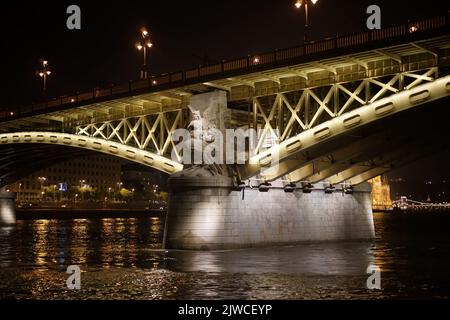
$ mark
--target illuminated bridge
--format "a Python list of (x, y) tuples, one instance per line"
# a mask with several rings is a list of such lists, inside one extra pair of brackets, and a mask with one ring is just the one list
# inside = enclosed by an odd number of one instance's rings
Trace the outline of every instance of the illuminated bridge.
[[(357, 34), (308, 43), (302, 46), (274, 51), (141, 80), (61, 97), (44, 103), (4, 110), (0, 114), (0, 187), (13, 182), (33, 171), (78, 155), (99, 152), (127, 159), (173, 175), (171, 205), (169, 209), (167, 241), (171, 247), (194, 248), (223, 248), (306, 241), (373, 237), (373, 225), (366, 181), (370, 179), (442, 150), (448, 146), (448, 104), (450, 93), (450, 16), (442, 16)], [(179, 128), (186, 128), (191, 120), (189, 106), (207, 104), (213, 101), (226, 101), (218, 107), (226, 128), (258, 129), (259, 134), (254, 150), (257, 154), (244, 165), (234, 165), (230, 174), (197, 172), (195, 179), (185, 172), (172, 133)], [(269, 171), (264, 171), (274, 160), (275, 156), (280, 164)], [(177, 162), (171, 159), (172, 150), (176, 154)]]
[(393, 209), (395, 210), (410, 211), (438, 211), (442, 210), (442, 211), (450, 209), (450, 203), (438, 203), (422, 202), (409, 199), (407, 197), (403, 197), (397, 201), (393, 201)]

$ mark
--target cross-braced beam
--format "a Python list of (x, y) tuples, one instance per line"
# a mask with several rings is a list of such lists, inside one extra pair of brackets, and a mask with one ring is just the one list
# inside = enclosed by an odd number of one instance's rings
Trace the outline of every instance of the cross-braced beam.
[[(407, 90), (411, 90), (424, 83), (433, 82), (438, 76), (438, 68), (434, 67), (429, 69), (412, 72), (404, 72), (392, 75), (349, 82), (314, 88), (307, 88), (294, 92), (278, 93), (272, 96), (253, 97), (253, 127), (262, 130), (256, 147), (259, 153), (262, 144), (268, 134), (275, 136), (282, 142), (302, 132), (316, 127), (322, 123), (343, 115), (368, 104), (372, 104), (385, 98)], [(280, 134), (276, 135), (277, 130)]]
[(173, 148), (175, 151), (175, 145), (172, 139), (172, 134), (176, 129), (184, 127), (183, 118), (183, 110), (179, 109), (171, 112), (162, 112), (155, 114), (113, 121), (108, 121), (101, 123), (95, 123), (76, 127), (76, 135), (100, 138), (109, 141), (115, 141), (125, 145), (130, 145), (142, 150), (148, 150), (153, 151), (159, 155), (168, 154)]
[[(415, 81), (419, 79), (412, 80), (416, 83), (413, 88), (406, 90), (394, 90), (392, 87), (395, 81), (392, 79), (380, 89), (385, 91), (382, 95), (377, 93), (377, 101), (368, 100), (370, 103), (365, 104), (341, 114), (337, 113), (336, 116), (320, 124), (295, 134), (293, 133), (277, 145), (254, 156), (245, 167), (239, 169), (241, 178), (246, 179), (258, 174), (262, 169), (267, 167), (267, 163), (272, 163), (271, 159), (277, 159), (282, 163), (290, 159), (295, 158), (300, 154), (305, 152), (314, 147), (316, 148), (325, 142), (338, 137), (357, 128), (360, 128), (376, 121), (384, 119), (399, 113), (439, 99), (442, 99), (450, 96), (450, 76), (446, 76), (430, 82), (425, 82), (427, 75), (431, 75), (431, 70), (420, 77), (420, 85)], [(265, 117), (265, 132), (271, 129), (268, 127), (274, 123), (272, 117)], [(322, 102), (328, 100), (330, 90), (326, 93), (325, 98)], [(386, 96), (383, 94), (389, 91), (396, 93)], [(317, 112), (325, 110), (322, 103)], [(295, 109), (300, 110), (301, 106)], [(304, 100), (301, 96), (299, 100)]]

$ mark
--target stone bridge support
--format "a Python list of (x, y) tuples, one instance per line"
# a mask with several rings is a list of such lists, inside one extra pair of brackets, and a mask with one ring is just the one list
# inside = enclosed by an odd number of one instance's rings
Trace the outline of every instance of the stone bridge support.
[(339, 187), (332, 193), (325, 193), (326, 185), (317, 184), (311, 193), (303, 193), (302, 188), (286, 194), (281, 183), (277, 189), (277, 183), (272, 183), (272, 188), (267, 192), (260, 192), (258, 187), (235, 192), (230, 178), (221, 176), (201, 177), (177, 176), (170, 179), (171, 194), (166, 224), (165, 247), (172, 249), (201, 250), (221, 250), (278, 245), (285, 245), (321, 241), (371, 240), (375, 236), (370, 194), (371, 190), (367, 183), (354, 188), (353, 194), (345, 194)]

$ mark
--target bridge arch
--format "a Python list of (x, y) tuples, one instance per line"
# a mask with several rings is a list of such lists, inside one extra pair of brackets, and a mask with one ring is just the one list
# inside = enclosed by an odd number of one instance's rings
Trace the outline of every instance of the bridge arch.
[(0, 134), (0, 146), (34, 144), (52, 145), (61, 147), (74, 148), (101, 153), (121, 158), (150, 167), (168, 174), (172, 174), (182, 170), (184, 165), (164, 157), (151, 152), (134, 147), (115, 142), (92, 137), (75, 135), (73, 134), (53, 132), (16, 132), (14, 133), (6, 133)]
[[(242, 179), (247, 179), (260, 174), (262, 169), (267, 169), (273, 158), (279, 160), (279, 166), (263, 177), (268, 181), (272, 181), (291, 173), (296, 170), (300, 170), (309, 162), (304, 160), (300, 154), (307, 152), (316, 148), (326, 149), (323, 146), (354, 132), (359, 129), (363, 129), (371, 125), (391, 118), (405, 111), (416, 109), (426, 104), (446, 99), (450, 97), (450, 76), (445, 76), (431, 82), (416, 87), (412, 89), (402, 91), (380, 100), (373, 103), (366, 104), (359, 108), (336, 117), (313, 128), (302, 132), (261, 153), (256, 156), (246, 165), (238, 170)], [(320, 156), (326, 156), (326, 150)], [(355, 149), (355, 154), (359, 151)]]

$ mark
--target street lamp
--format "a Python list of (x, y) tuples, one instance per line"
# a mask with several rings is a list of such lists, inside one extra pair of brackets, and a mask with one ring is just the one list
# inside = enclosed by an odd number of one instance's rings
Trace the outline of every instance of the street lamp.
[(86, 187), (86, 180), (84, 179), (79, 181), (80, 183), (80, 189), (81, 197), (81, 201), (84, 202), (84, 191), (86, 190), (84, 190)]
[(38, 76), (42, 78), (43, 80), (43, 91), (46, 91), (47, 87), (47, 77), (51, 75), (51, 71), (49, 69), (49, 65), (47, 60), (41, 59), (40, 61), (41, 65), (41, 69), (38, 72)]
[(303, 6), (305, 7), (305, 22), (304, 39), (304, 43), (307, 43), (308, 41), (309, 20), (309, 4), (315, 5), (318, 1), (319, 0), (297, 0), (295, 4), (296, 8), (299, 9)]
[(47, 178), (45, 177), (38, 177), (38, 181), (40, 182), (41, 192), (43, 188), (43, 186), (45, 181), (47, 181)]
[(148, 59), (148, 52), (147, 50), (151, 48), (153, 45), (151, 41), (149, 32), (144, 28), (142, 28), (141, 31), (141, 40), (135, 45), (138, 50), (143, 52), (143, 64), (141, 72), (141, 79), (147, 79), (148, 77), (148, 67), (147, 63)]
[(19, 182), (18, 187), (19, 187), (18, 190), (18, 203), (20, 203), (21, 199), (20, 195), (22, 186), (22, 183)]
[(43, 186), (44, 186), (45, 181), (47, 181), (47, 178), (45, 177), (38, 177), (38, 179), (40, 183), (41, 197), (42, 195), (41, 200), (43, 200), (44, 196)]

